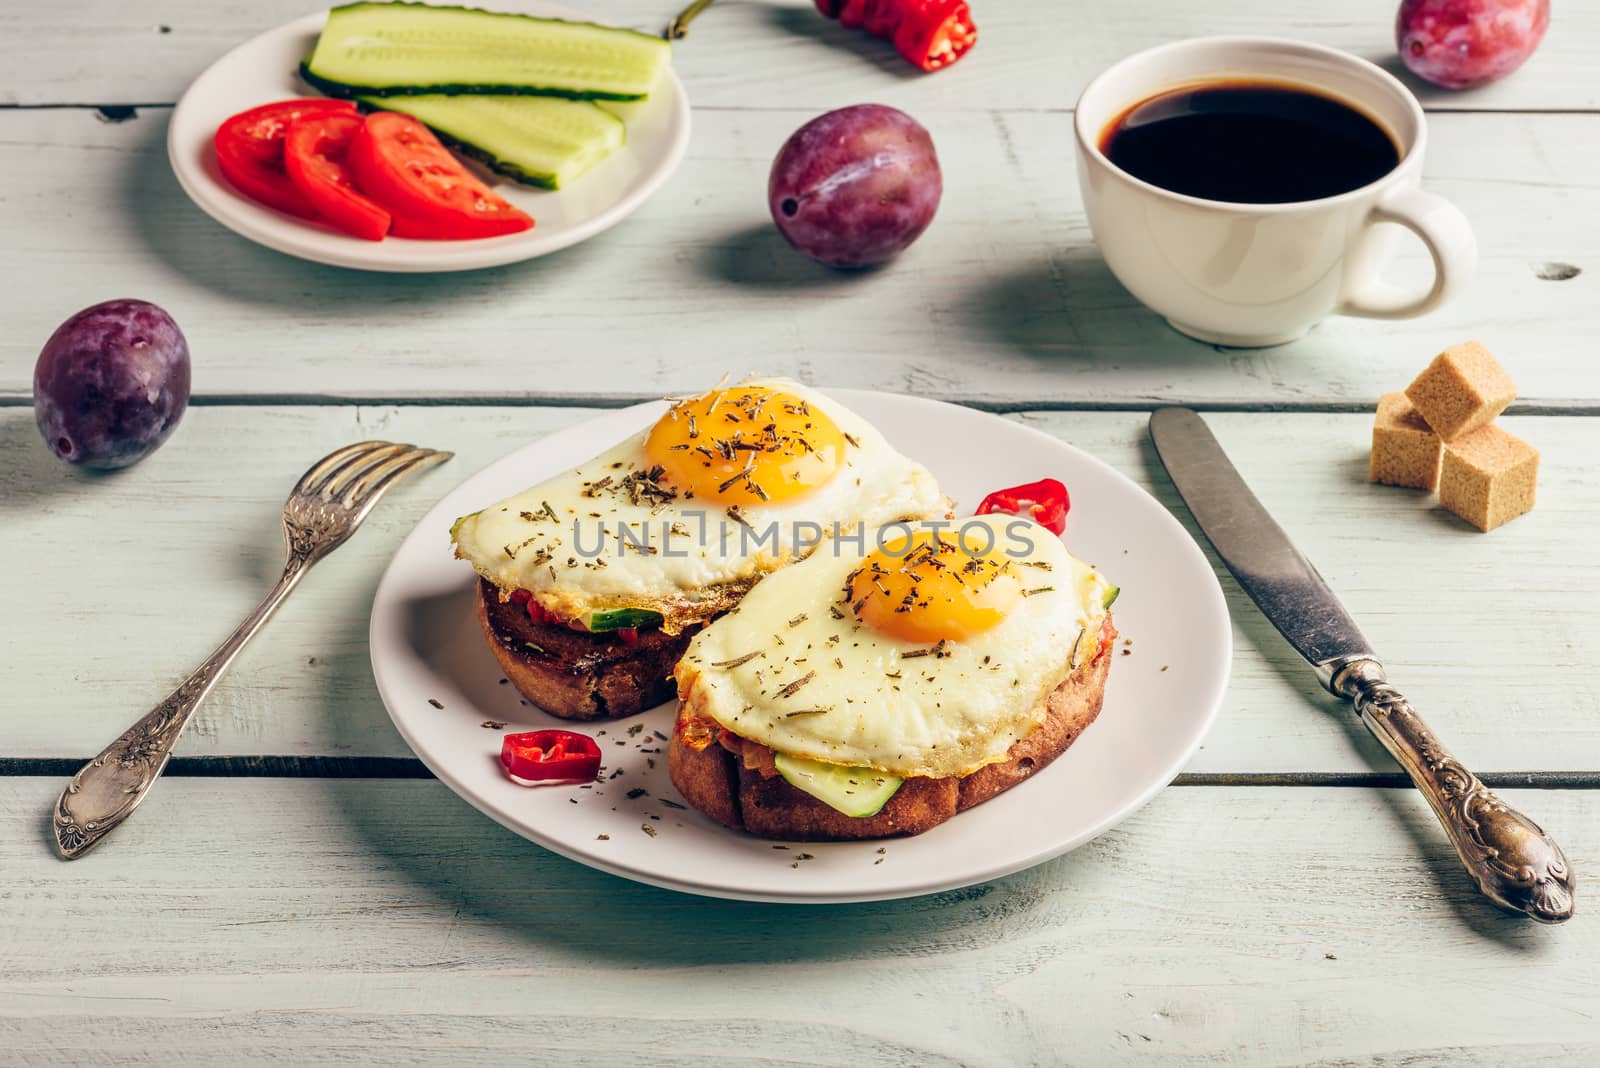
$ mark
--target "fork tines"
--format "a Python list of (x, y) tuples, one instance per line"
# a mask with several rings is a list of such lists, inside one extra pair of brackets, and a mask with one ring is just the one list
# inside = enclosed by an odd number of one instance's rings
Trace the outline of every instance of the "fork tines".
[(347, 446), (329, 454), (309, 469), (295, 487), (292, 496), (315, 497), (350, 508), (358, 508), (371, 503), (388, 488), (407, 475), (451, 458), (453, 453), (381, 441), (368, 441)]

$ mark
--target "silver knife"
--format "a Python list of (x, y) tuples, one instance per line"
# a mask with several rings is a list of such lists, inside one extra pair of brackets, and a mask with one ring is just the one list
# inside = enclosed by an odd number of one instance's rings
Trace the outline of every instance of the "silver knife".
[(1187, 408), (1163, 408), (1152, 414), (1149, 429), (1157, 451), (1191, 513), (1241, 587), (1315, 671), (1324, 688), (1353, 703), (1361, 719), (1407, 773), (1432, 806), (1466, 868), (1484, 894), (1498, 904), (1549, 924), (1565, 922), (1574, 912), (1574, 875), (1560, 847), (1534, 822), (1502, 801), (1441, 744), (1401, 693), (1389, 685), (1383, 665), (1339, 600), (1249, 489), (1199, 415)]

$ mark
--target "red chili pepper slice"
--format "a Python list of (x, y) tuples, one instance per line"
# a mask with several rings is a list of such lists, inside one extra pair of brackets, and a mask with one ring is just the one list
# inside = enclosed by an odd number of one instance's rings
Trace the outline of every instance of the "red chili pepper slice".
[(978, 515), (997, 513), (1015, 514), (1031, 518), (1057, 535), (1064, 533), (1067, 514), (1070, 508), (1070, 498), (1064, 483), (1052, 478), (1046, 478), (1037, 481), (995, 491), (985, 497), (974, 512)]
[(586, 735), (561, 729), (547, 729), (504, 736), (500, 760), (507, 776), (518, 785), (530, 786), (593, 781), (601, 762), (601, 751), (596, 741)]
[(876, 36), (891, 42), (901, 56), (924, 71), (935, 71), (956, 62), (976, 44), (977, 32), (966, 0), (814, 0), (820, 12), (848, 27), (859, 27)]

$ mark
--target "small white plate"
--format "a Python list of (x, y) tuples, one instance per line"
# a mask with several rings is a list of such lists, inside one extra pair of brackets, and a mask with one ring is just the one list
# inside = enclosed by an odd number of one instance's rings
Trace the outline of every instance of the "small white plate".
[[(659, 89), (628, 118), (628, 144), (561, 192), (542, 190), (489, 176), (498, 193), (537, 220), (532, 230), (500, 237), (460, 241), (426, 241), (389, 237), (373, 243), (262, 206), (235, 190), (219, 172), (213, 147), (214, 132), (225, 119), (251, 107), (281, 99), (318, 95), (298, 77), (298, 66), (311, 52), (327, 16), (322, 11), (261, 34), (223, 56), (193, 83), (176, 107), (169, 126), (168, 148), (171, 164), (180, 185), (201, 209), (234, 232), (275, 250), (315, 262), (376, 271), (409, 273), (469, 270), (519, 262), (558, 251), (610, 228), (640, 206), (676, 169), (688, 144), (690, 120), (687, 96), (675, 73), (669, 72)], [(537, 0), (500, 6), (539, 16), (594, 21), (581, 12)]]
[[(448, 532), (453, 519), (576, 465), (651, 424), (665, 406), (651, 403), (609, 413), (523, 447), (471, 477), (439, 502), (402, 544), (378, 586), (371, 617), (370, 650), (378, 688), (399, 732), (436, 776), (481, 811), (530, 840), (584, 864), (646, 883), (711, 896), (779, 902), (850, 902), (907, 897), (978, 883), (1035, 865), (1081, 845), (1135, 811), (1172, 779), (1199, 745), (1221, 702), (1231, 667), (1230, 619), (1214, 571), (1187, 532), (1155, 499), (1106, 464), (1041, 432), (997, 416), (934, 401), (865, 391), (827, 391), (877, 426), (901, 452), (926, 464), (966, 515), (987, 491), (1049, 475), (1063, 479), (1073, 498), (1065, 537), (1071, 549), (1123, 587), (1114, 611), (1120, 632), (1134, 639), (1131, 656), (1115, 655), (1102, 714), (1068, 751), (1033, 779), (917, 837), (855, 843), (775, 844), (724, 828), (681, 803), (667, 775), (666, 742), (676, 710), (672, 704), (620, 721), (574, 725), (529, 707), (502, 678), (473, 614), (475, 574), (452, 554)], [(611, 778), (593, 787), (521, 788), (504, 778), (497, 761), (503, 733), (562, 726), (598, 736)], [(505, 731), (484, 728), (485, 721), (506, 721)]]

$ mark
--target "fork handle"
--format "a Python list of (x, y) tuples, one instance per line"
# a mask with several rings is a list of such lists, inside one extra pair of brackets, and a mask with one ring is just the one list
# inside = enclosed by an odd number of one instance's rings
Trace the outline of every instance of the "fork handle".
[(1570, 920), (1574, 910), (1574, 875), (1561, 848), (1540, 826), (1496, 796), (1440, 742), (1402, 693), (1388, 683), (1382, 666), (1373, 659), (1358, 659), (1337, 672), (1330, 688), (1351, 700), (1366, 725), (1404, 769), (1429, 802), (1467, 870), (1483, 894), (1503, 907), (1521, 912), (1542, 923), (1553, 924)]
[(319, 556), (309, 552), (298, 552), (291, 540), (291, 550), (279, 581), (246, 619), (174, 691), (77, 772), (57, 802), (53, 819), (54, 840), (63, 859), (80, 857), (131, 815), (165, 768), (177, 740), (195, 712), (243, 648), (273, 614)]

